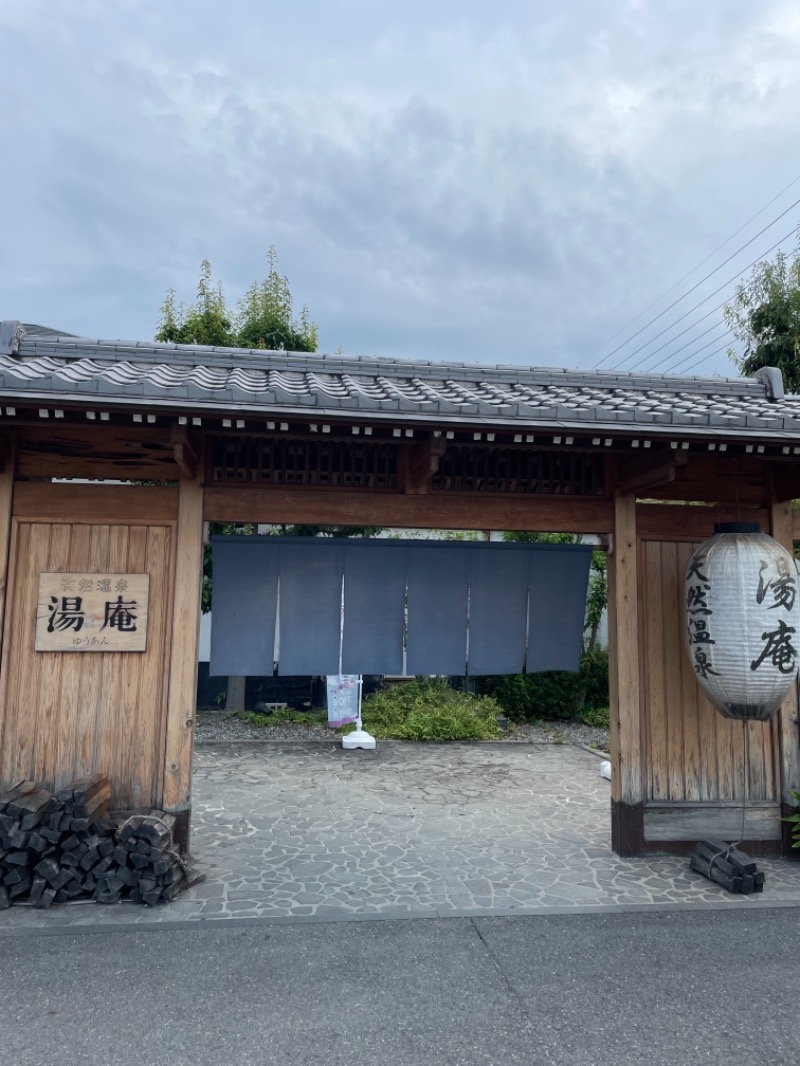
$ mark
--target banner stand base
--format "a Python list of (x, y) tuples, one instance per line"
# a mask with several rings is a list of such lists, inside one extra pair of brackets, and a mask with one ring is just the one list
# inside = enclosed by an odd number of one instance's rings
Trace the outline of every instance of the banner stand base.
[(359, 748), (370, 750), (376, 749), (376, 741), (373, 736), (361, 728), (357, 729), (344, 736), (342, 740), (342, 745), (345, 750), (353, 750)]

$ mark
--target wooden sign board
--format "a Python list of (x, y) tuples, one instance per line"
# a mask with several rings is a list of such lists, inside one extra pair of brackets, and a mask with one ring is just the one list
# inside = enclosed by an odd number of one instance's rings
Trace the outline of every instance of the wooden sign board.
[(51, 652), (142, 652), (146, 650), (149, 585), (149, 574), (41, 573), (40, 577), (36, 623), (35, 650)]

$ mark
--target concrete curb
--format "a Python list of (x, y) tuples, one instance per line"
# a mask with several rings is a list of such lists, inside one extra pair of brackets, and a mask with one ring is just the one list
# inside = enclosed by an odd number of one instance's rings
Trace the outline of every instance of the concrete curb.
[(590, 753), (603, 759), (611, 760), (611, 756), (610, 753), (597, 749), (581, 743), (582, 744), (575, 745)]
[(0, 938), (83, 935), (90, 934), (224, 929), (239, 930), (250, 927), (312, 925), (369, 922), (424, 920), (501, 920), (525, 918), (571, 918), (659, 913), (668, 914), (728, 910), (783, 910), (800, 908), (800, 901), (766, 901), (759, 897), (706, 902), (586, 905), (542, 907), (524, 907), (505, 910), (456, 909), (423, 909), (403, 911), (367, 912), (356, 914), (244, 917), (181, 919), (173, 921), (105, 922), (94, 925), (22, 926), (4, 929), (0, 921)]

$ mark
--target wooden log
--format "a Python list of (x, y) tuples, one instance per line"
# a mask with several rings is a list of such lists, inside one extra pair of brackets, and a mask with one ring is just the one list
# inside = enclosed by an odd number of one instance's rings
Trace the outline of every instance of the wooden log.
[(191, 887), (204, 881), (206, 875), (190, 865), (188, 865), (185, 870), (185, 874), (186, 888)]
[(28, 845), (31, 849), (40, 854), (44, 853), (48, 849), (49, 842), (44, 838), (40, 832), (36, 830), (32, 830), (28, 836)]
[(33, 781), (24, 780), (19, 782), (13, 787), (0, 795), (0, 811), (14, 815), (18, 813), (15, 807), (16, 801), (36, 791), (36, 785)]
[(733, 866), (725, 857), (726, 849), (720, 849), (711, 847), (708, 842), (699, 842), (696, 847), (694, 853), (698, 858), (707, 862), (715, 868), (720, 870), (729, 877), (742, 876), (742, 872)]
[(8, 909), (11, 905), (11, 901), (8, 890), (4, 885), (0, 885), (0, 910)]
[(27, 876), (18, 883), (8, 888), (9, 896), (12, 900), (28, 893), (32, 885), (33, 880), (31, 876)]
[(15, 828), (8, 836), (8, 838), (11, 848), (18, 849), (26, 848), (28, 843), (28, 832), (24, 831), (20, 828)]
[(51, 884), (59, 877), (62, 868), (58, 862), (52, 858), (47, 858), (41, 860), (35, 867), (36, 874), (42, 877)]
[(48, 886), (43, 892), (38, 904), (39, 909), (45, 909), (50, 907), (55, 900), (56, 890), (51, 887), (53, 886)]
[(118, 864), (111, 868), (115, 875), (126, 887), (132, 887), (138, 883), (139, 877), (138, 872), (132, 870), (126, 866)]
[(90, 819), (103, 817), (107, 811), (108, 805), (111, 795), (111, 788), (107, 783), (105, 788), (98, 791), (84, 802), (75, 802), (73, 808), (73, 816), (80, 818), (88, 818)]
[(69, 798), (74, 800), (79, 803), (84, 803), (89, 799), (99, 792), (107, 788), (109, 783), (107, 775), (103, 773), (96, 773), (88, 777), (72, 783), (70, 790), (70, 794)]
[(690, 858), (690, 867), (696, 872), (700, 873), (706, 878), (719, 884), (733, 894), (741, 894), (743, 883), (741, 877), (730, 877), (715, 865), (694, 854)]
[(69, 868), (63, 868), (62, 866), (59, 870), (55, 878), (50, 882), (50, 886), (58, 892), (64, 889), (69, 882), (73, 879), (72, 872)]
[(734, 845), (727, 845), (722, 841), (715, 839), (710, 839), (700, 842), (711, 848), (719, 850), (725, 849), (728, 853), (728, 861), (738, 868), (742, 873), (753, 874), (759, 871), (756, 862)]
[(34, 852), (26, 850), (17, 850), (9, 852), (5, 857), (4, 862), (6, 865), (21, 866), (28, 866), (36, 857)]
[(106, 905), (112, 905), (120, 902), (122, 896), (122, 892), (105, 893), (107, 892), (96, 892), (93, 897), (96, 902)]
[(48, 791), (43, 789), (17, 800), (15, 805), (20, 808), (21, 828), (25, 830), (32, 829), (41, 823), (47, 816), (47, 808), (52, 794)]
[(37, 874), (33, 879), (32, 885), (30, 890), (29, 901), (35, 908), (42, 897), (44, 890), (47, 886), (47, 882), (44, 877)]

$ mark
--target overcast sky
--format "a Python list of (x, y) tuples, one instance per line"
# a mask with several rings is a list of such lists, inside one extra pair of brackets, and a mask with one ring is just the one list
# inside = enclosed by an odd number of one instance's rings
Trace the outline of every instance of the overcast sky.
[[(800, 174), (800, 5), (794, 0), (574, 0), (558, 5), (540, 0), (406, 0), (401, 4), (349, 0), (1, 0), (0, 317), (41, 323), (92, 337), (152, 338), (166, 289), (191, 299), (201, 258), (208, 257), (232, 302), (265, 268), (265, 249), (274, 243), (298, 305), (308, 303), (323, 349), (402, 357), (591, 366), (800, 197), (799, 181), (679, 289), (598, 354), (602, 345)], [(604, 364), (630, 365), (666, 342), (645, 365), (669, 366), (671, 352), (695, 335), (669, 340), (725, 298), (732, 285), (639, 355), (632, 352), (789, 232), (800, 220), (797, 207), (693, 294)], [(723, 332), (719, 312), (695, 328), (708, 342)], [(725, 356), (716, 355), (692, 372), (733, 372)]]

